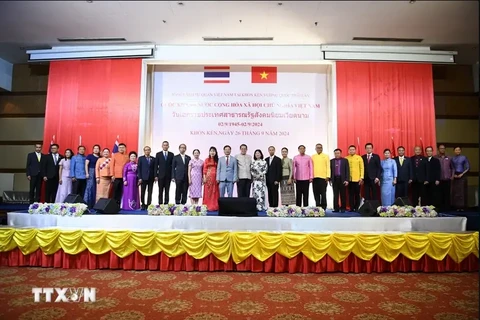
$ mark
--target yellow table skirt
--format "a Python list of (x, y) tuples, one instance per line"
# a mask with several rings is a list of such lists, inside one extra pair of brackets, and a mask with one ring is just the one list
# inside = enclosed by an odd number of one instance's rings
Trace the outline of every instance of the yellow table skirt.
[(421, 259), (425, 254), (439, 262), (449, 255), (455, 262), (459, 263), (471, 254), (479, 256), (479, 233), (414, 233), (392, 234), (350, 234), (340, 233), (310, 234), (290, 232), (283, 233), (261, 232), (167, 232), (143, 231), (139, 232), (127, 231), (38, 229), (1, 228), (0, 233), (0, 252), (6, 252), (18, 247), (25, 256), (40, 249), (48, 256), (61, 249), (68, 254), (75, 255), (85, 250), (98, 255), (111, 251), (123, 259), (136, 251), (145, 256), (152, 256), (162, 252), (172, 258), (186, 253), (196, 259), (202, 259), (212, 254), (224, 263), (231, 258), (237, 264), (251, 256), (263, 262), (276, 253), (288, 258), (292, 258), (301, 253), (313, 262), (317, 262), (327, 255), (337, 262), (342, 262), (352, 253), (364, 260), (371, 260), (375, 254), (387, 262), (392, 262), (401, 254), (407, 258), (415, 261)]

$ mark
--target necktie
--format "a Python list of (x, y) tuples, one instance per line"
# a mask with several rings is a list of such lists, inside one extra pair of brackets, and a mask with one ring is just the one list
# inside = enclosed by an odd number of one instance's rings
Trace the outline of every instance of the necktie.
[(150, 163), (150, 157), (147, 157), (147, 161), (149, 165)]
[(404, 160), (402, 156), (400, 159), (400, 164), (402, 167), (403, 163)]
[(37, 153), (37, 158), (40, 163), (41, 157), (40, 159), (40, 155), (41, 154)]
[(367, 159), (367, 163), (371, 162), (370, 161), (371, 155), (368, 155)]
[(57, 153), (56, 155), (55, 153), (54, 158), (55, 166), (57, 163)]
[(185, 165), (185, 159), (183, 155), (181, 156), (182, 158), (182, 160)]
[(167, 160), (167, 152), (164, 152), (164, 159)]
[(226, 166), (230, 165), (229, 164), (229, 158), (227, 155), (226, 162)]

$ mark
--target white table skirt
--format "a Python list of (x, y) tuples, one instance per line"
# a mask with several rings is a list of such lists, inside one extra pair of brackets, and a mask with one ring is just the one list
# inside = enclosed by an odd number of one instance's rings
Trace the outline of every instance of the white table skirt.
[(143, 230), (166, 231), (176, 230), (195, 231), (261, 231), (284, 232), (374, 232), (465, 232), (467, 218), (461, 217), (411, 218), (347, 217), (291, 218), (261, 217), (224, 217), (208, 216), (202, 217), (168, 216), (130, 215), (125, 214), (109, 215), (85, 215), (81, 217), (68, 217), (49, 215), (40, 215), (17, 212), (10, 212), (8, 216), (8, 226), (19, 228), (45, 228), (49, 227), (71, 229), (120, 230)]

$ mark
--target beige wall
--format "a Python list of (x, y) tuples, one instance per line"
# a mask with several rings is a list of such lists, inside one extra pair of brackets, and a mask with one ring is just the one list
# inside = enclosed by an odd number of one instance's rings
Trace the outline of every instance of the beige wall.
[(477, 119), (436, 119), (436, 136), (438, 142), (447, 143), (478, 143), (479, 123), (477, 115)]

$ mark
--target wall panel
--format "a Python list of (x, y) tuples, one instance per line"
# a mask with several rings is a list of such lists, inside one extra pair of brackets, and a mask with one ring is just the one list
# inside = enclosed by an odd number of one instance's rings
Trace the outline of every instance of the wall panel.
[(477, 119), (467, 120), (443, 119), (436, 119), (436, 127), (437, 141), (447, 143), (479, 143), (479, 138), (478, 134), (479, 132), (479, 128), (478, 115)]
[(12, 91), (47, 91), (49, 68), (49, 64), (15, 64), (13, 70)]
[(24, 169), (26, 165), (26, 160), (27, 154), (34, 151), (34, 147), (32, 144), (31, 146), (27, 145), (23, 146), (13, 145), (0, 145), (0, 154), (5, 155), (9, 155), (0, 157), (0, 168), (5, 169), (5, 168), (12, 169), (20, 169), (18, 168)]
[(435, 110), (436, 116), (442, 115), (443, 116), (461, 116), (461, 115), (478, 117), (479, 103), (478, 97), (474, 96), (435, 96)]
[(0, 115), (3, 114), (45, 114), (46, 94), (40, 93), (37, 95), (20, 96), (8, 95), (0, 95)]
[(473, 74), (472, 67), (468, 65), (435, 65), (434, 68), (434, 84), (435, 92), (463, 92), (468, 93), (473, 92), (474, 88), (473, 79)]
[(0, 118), (0, 141), (17, 141), (28, 140), (39, 141), (43, 140), (45, 118)]

